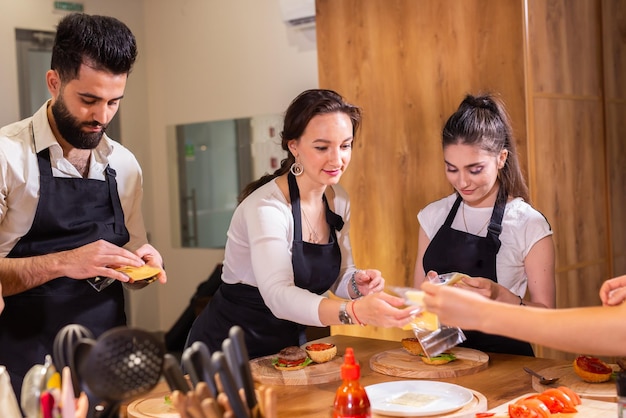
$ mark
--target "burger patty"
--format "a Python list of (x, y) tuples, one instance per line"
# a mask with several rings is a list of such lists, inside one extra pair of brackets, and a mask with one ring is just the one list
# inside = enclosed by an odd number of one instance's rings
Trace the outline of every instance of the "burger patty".
[(278, 354), (278, 358), (284, 360), (291, 362), (307, 359), (306, 358), (308, 355), (305, 350), (299, 347), (295, 346), (290, 346), (281, 350)]

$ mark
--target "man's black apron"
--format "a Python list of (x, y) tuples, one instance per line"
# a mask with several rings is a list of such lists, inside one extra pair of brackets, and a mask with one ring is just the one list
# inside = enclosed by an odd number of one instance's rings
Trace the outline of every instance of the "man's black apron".
[[(7, 366), (15, 393), (19, 400), (23, 377), (33, 364), (43, 364), (46, 353), (52, 355), (53, 341), (58, 331), (67, 324), (80, 324), (91, 330), (96, 337), (110, 328), (126, 324), (123, 290), (120, 282), (116, 281), (99, 293), (87, 281), (61, 277), (22, 293), (5, 298), (6, 306), (0, 317), (0, 364)], [(27, 234), (21, 238), (6, 257), (18, 258), (48, 254), (76, 248), (101, 239), (123, 247), (129, 240), (129, 234), (124, 223), (124, 217), (117, 189), (114, 170), (106, 166), (106, 181), (78, 178), (61, 178), (53, 176), (48, 148), (37, 154), (40, 174), (40, 196), (33, 223)]]
[[(291, 321), (276, 318), (265, 304), (257, 287), (244, 284), (228, 284), (222, 283), (209, 303), (194, 322), (188, 338), (188, 345), (198, 340), (205, 342), (211, 352), (221, 350), (222, 341), (228, 337), (228, 332), (233, 325), (240, 325), (245, 331), (245, 339), (250, 358), (254, 358), (274, 354), (288, 346), (300, 345), (305, 326)], [(294, 176), (289, 172), (288, 179), (294, 226), (294, 240), (292, 246), (292, 261), (295, 285), (317, 294), (325, 293), (338, 278), (341, 265), (341, 254), (336, 235), (336, 230), (341, 230), (343, 223), (342, 218), (330, 210), (325, 195), (326, 219), (330, 227), (330, 242), (326, 244), (314, 244), (302, 241), (302, 228), (299, 190)]]
[[(497, 283), (496, 264), (496, 257), (501, 245), (499, 238), (502, 229), (501, 225), (507, 198), (502, 187), (500, 187), (489, 225), (487, 236), (482, 237), (454, 229), (451, 226), (462, 200), (461, 196), (458, 196), (445, 221), (430, 243), (424, 255), (423, 264), (425, 272), (433, 270), (440, 274), (452, 272), (460, 272), (470, 276), (487, 278)], [(505, 337), (498, 336), (475, 331), (464, 331), (468, 339), (461, 346), (477, 349), (482, 351), (517, 354), (533, 356), (532, 348), (529, 343)]]

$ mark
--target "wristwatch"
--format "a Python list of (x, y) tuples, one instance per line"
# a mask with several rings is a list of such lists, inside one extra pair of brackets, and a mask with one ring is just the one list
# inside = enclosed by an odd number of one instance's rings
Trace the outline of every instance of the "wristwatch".
[(343, 302), (340, 307), (339, 314), (339, 319), (342, 324), (347, 324), (345, 325), (353, 324), (353, 321), (351, 317), (348, 313), (346, 309), (347, 305), (347, 302)]

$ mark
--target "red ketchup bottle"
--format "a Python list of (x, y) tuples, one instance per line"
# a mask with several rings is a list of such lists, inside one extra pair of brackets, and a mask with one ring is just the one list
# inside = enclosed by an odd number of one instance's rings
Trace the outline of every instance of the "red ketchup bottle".
[(342, 385), (337, 390), (333, 408), (332, 418), (372, 418), (370, 403), (366, 392), (364, 388), (360, 383), (360, 365), (355, 362), (353, 349), (349, 347), (345, 350), (344, 363), (341, 367), (341, 377), (343, 381)]

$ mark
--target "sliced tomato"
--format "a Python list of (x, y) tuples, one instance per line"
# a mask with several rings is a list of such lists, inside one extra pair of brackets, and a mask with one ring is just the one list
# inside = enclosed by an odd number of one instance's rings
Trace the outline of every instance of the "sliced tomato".
[(556, 389), (560, 390), (570, 397), (575, 405), (579, 405), (583, 402), (582, 401), (579, 395), (574, 391), (568, 387), (564, 386), (561, 386)]
[(512, 404), (509, 404), (508, 411), (511, 418), (550, 418), (550, 411), (544, 403), (538, 399), (530, 398), (524, 398)]
[(556, 388), (550, 388), (541, 393), (544, 394), (553, 396), (564, 404), (564, 409), (560, 412), (567, 413), (573, 413), (577, 412), (576, 406), (574, 401), (563, 391)]
[(530, 396), (525, 399), (538, 399), (549, 409), (550, 413), (559, 413), (565, 411), (565, 406), (562, 401), (556, 398), (555, 396), (543, 393), (540, 393), (535, 395)]
[(493, 412), (480, 412), (475, 414), (475, 418), (481, 418), (492, 417), (496, 414)]

